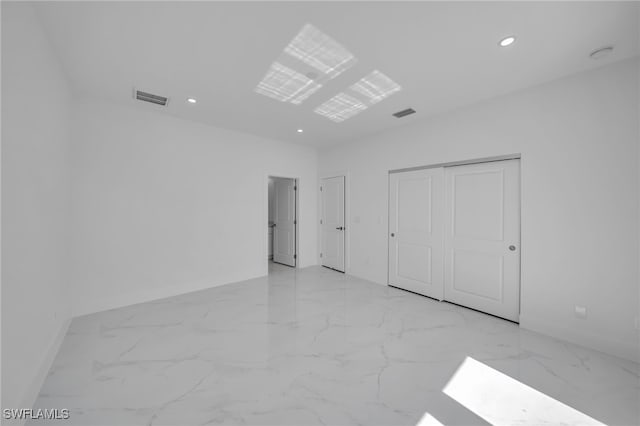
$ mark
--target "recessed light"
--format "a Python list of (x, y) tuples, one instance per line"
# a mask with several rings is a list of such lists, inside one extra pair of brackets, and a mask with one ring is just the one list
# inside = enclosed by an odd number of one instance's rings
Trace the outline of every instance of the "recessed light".
[(506, 47), (514, 43), (516, 39), (515, 36), (510, 36), (503, 38), (499, 43), (499, 44), (501, 47)]
[(298, 134), (299, 133), (303, 133), (303, 129), (297, 129)]
[(597, 49), (590, 53), (590, 57), (595, 60), (597, 60), (607, 56), (613, 51), (614, 47), (612, 46), (608, 46), (601, 48)]
[(187, 98), (187, 102), (193, 104), (194, 104), (198, 101), (194, 98)]

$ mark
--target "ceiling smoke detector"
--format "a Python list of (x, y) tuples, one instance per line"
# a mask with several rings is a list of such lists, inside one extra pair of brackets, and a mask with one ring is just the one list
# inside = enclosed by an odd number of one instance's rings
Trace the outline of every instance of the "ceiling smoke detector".
[(590, 53), (590, 58), (596, 60), (602, 59), (612, 53), (614, 48), (613, 46), (607, 46), (595, 50)]
[(397, 112), (393, 114), (392, 115), (397, 118), (401, 118), (406, 116), (409, 115), (416, 113), (416, 111), (415, 110), (411, 108), (407, 108), (407, 109)]
[(138, 100), (151, 103), (162, 106), (166, 106), (168, 102), (168, 98), (158, 95), (152, 94), (148, 92), (137, 90), (134, 89), (134, 96), (136, 100)]

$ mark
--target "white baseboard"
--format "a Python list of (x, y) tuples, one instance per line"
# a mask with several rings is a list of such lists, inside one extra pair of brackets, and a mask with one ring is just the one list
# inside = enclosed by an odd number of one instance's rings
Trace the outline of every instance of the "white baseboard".
[[(9, 408), (33, 408), (41, 389), (63, 341), (71, 322), (71, 317), (63, 323), (45, 351), (40, 364), (36, 367), (34, 376), (28, 386), (25, 392), (20, 399), (20, 405), (16, 407), (6, 407)], [(24, 425), (27, 419), (19, 420), (3, 420), (2, 425)]]
[(611, 339), (606, 336), (594, 333), (586, 333), (582, 331), (578, 331), (541, 319), (520, 315), (520, 327), (531, 331), (550, 336), (557, 339), (563, 340), (621, 358), (640, 363), (640, 341), (637, 339), (631, 342), (621, 341)]
[(73, 312), (73, 317), (77, 317), (113, 309), (166, 298), (234, 283), (266, 276), (265, 272), (248, 276), (236, 277), (228, 277), (218, 280), (210, 280), (194, 282), (148, 289), (124, 294), (119, 294), (109, 297), (97, 297), (92, 300), (74, 301)]

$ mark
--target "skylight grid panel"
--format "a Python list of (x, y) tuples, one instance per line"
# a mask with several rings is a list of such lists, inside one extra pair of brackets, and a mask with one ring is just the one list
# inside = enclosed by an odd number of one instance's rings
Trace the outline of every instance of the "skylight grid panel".
[(331, 120), (338, 123), (348, 119), (367, 109), (366, 105), (356, 98), (347, 94), (342, 92), (324, 103), (314, 110), (315, 112), (326, 117)]
[(334, 78), (352, 66), (355, 62), (355, 57), (348, 50), (326, 34), (309, 24), (307, 24), (285, 49), (285, 52), (321, 72), (330, 78)]
[(265, 76), (255, 89), (256, 92), (283, 102), (290, 101), (295, 104), (299, 104), (313, 93), (322, 87), (322, 86), (300, 73), (281, 64), (274, 62)]
[(323, 86), (312, 81), (310, 81), (304, 88), (298, 91), (297, 95), (290, 102), (298, 106), (300, 104)]
[(376, 70), (374, 71), (351, 86), (350, 89), (366, 97), (372, 105), (401, 90), (401, 86), (399, 85), (384, 74)]

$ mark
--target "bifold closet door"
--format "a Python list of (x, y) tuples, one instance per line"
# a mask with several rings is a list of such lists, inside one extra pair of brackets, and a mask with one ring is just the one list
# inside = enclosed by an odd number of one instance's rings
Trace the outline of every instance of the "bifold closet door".
[(445, 168), (445, 229), (444, 244), (445, 248), (444, 299), (448, 301), (472, 308), (517, 322), (519, 317), (520, 281), (520, 225), (519, 160), (509, 160), (450, 167)]
[(425, 295), (439, 300), (443, 300), (443, 244), (444, 222), (444, 172), (442, 168), (434, 168), (390, 174), (389, 251), (389, 285), (401, 288)]

